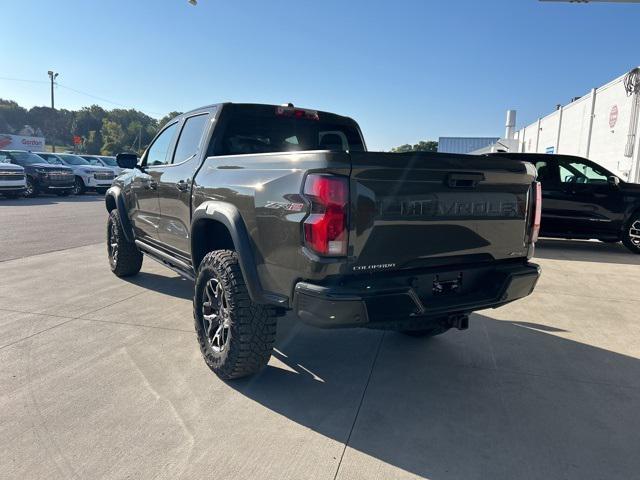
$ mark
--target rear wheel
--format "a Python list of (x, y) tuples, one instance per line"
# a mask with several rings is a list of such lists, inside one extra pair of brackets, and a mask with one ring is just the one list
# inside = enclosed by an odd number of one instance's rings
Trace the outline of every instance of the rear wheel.
[(627, 224), (624, 231), (623, 236), (623, 243), (632, 253), (640, 254), (640, 213), (636, 213)]
[(226, 380), (239, 378), (254, 374), (266, 365), (270, 357), (275, 342), (277, 318), (275, 308), (251, 302), (238, 262), (237, 253), (227, 250), (219, 250), (207, 254), (201, 263), (196, 280), (194, 300), (194, 320), (196, 333), (202, 355), (210, 369), (222, 379)]
[(37, 196), (38, 192), (35, 183), (32, 178), (28, 177), (26, 179), (26, 185), (24, 193), (24, 196), (28, 198), (32, 198), (36, 196)]
[(81, 195), (85, 193), (86, 192), (86, 188), (83, 181), (80, 177), (75, 177), (73, 192), (74, 195)]
[(144, 257), (135, 244), (126, 239), (117, 209), (113, 209), (109, 215), (107, 229), (107, 251), (111, 270), (117, 277), (125, 277), (135, 275), (140, 271)]

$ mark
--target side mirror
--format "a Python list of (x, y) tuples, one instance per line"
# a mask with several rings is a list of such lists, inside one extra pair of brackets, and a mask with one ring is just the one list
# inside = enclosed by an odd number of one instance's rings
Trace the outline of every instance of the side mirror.
[(120, 153), (116, 155), (116, 161), (119, 167), (126, 169), (134, 169), (137, 165), (138, 160), (137, 155), (129, 153)]
[(607, 180), (608, 180), (609, 185), (614, 188), (618, 188), (618, 187), (620, 183), (620, 179), (616, 176), (609, 176)]

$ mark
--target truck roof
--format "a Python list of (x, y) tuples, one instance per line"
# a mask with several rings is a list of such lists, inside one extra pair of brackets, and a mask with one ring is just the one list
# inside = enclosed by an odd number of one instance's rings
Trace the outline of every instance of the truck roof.
[(285, 106), (292, 106), (297, 109), (314, 111), (323, 116), (327, 116), (335, 118), (339, 118), (347, 121), (356, 122), (353, 118), (326, 111), (323, 111), (311, 108), (302, 107), (291, 104), (278, 105), (274, 104), (242, 103), (225, 102), (206, 105), (196, 108), (183, 113), (175, 118), (180, 118), (203, 110), (228, 106), (234, 106), (246, 108), (254, 108), (258, 110), (269, 108), (274, 108)]

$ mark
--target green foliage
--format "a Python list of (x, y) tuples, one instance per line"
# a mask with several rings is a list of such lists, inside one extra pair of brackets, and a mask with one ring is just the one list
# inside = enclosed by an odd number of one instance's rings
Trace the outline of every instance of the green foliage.
[(103, 119), (103, 123), (101, 131), (103, 144), (101, 152), (104, 156), (115, 152), (120, 152), (126, 149), (124, 144), (125, 142), (125, 132), (119, 123), (106, 119)]
[(177, 116), (182, 114), (182, 112), (172, 111), (163, 117), (159, 122), (159, 129), (160, 129), (167, 123), (172, 119)]
[(82, 140), (80, 150), (87, 153), (113, 155), (125, 150), (140, 154), (151, 141), (160, 127), (180, 112), (171, 112), (160, 121), (134, 109), (122, 109), (106, 110), (96, 104), (76, 111), (61, 109), (52, 110), (48, 107), (36, 107), (26, 110), (13, 101), (0, 99), (0, 133), (19, 134), (27, 124), (37, 134), (45, 137), (47, 144), (69, 145), (73, 144), (73, 136), (79, 136)]
[(391, 152), (396, 153), (419, 152), (437, 152), (438, 145), (438, 141), (421, 141), (416, 144), (412, 145), (406, 144), (391, 149)]

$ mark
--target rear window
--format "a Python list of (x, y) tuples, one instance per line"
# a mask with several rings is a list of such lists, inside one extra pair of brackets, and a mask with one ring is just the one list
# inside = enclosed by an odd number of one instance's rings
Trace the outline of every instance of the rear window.
[(277, 115), (275, 107), (266, 113), (260, 112), (238, 112), (233, 114), (226, 127), (222, 138), (216, 149), (218, 155), (252, 154), (276, 152), (320, 150), (347, 151), (364, 151), (363, 142), (355, 123), (347, 120), (340, 121), (330, 118), (323, 120), (323, 114), (319, 114), (319, 119), (309, 118), (296, 118)]

